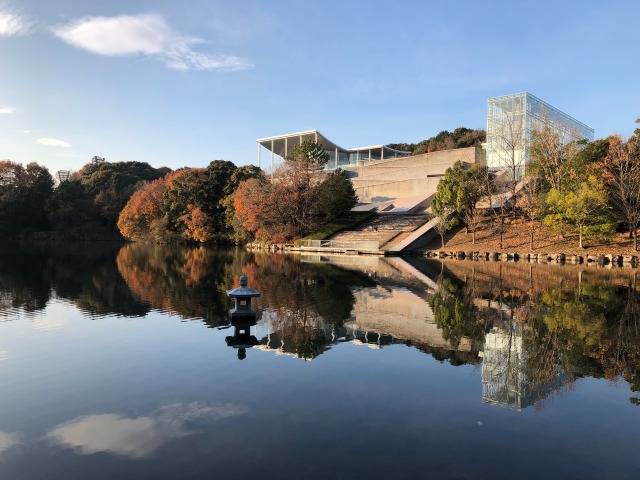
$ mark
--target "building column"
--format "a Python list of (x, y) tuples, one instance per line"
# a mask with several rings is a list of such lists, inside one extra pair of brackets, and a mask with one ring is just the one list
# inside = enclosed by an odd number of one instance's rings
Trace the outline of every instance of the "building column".
[(273, 177), (274, 163), (274, 142), (272, 139), (271, 144), (271, 174)]
[(337, 171), (338, 167), (338, 149), (336, 146), (335, 153), (335, 168)]
[(258, 141), (258, 167), (261, 168), (261, 145)]

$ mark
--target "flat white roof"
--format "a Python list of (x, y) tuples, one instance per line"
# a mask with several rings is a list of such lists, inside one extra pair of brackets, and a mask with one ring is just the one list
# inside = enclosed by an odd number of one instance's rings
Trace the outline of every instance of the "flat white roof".
[(346, 149), (339, 146), (320, 133), (318, 130), (307, 130), (293, 133), (257, 139), (257, 142), (268, 150), (282, 157), (286, 156), (289, 150), (297, 146), (303, 141), (311, 137), (320, 144), (327, 150), (337, 150), (344, 153), (350, 153), (367, 150), (373, 150), (382, 149), (396, 153), (409, 155), (412, 152), (397, 150), (381, 144), (379, 145), (368, 146)]

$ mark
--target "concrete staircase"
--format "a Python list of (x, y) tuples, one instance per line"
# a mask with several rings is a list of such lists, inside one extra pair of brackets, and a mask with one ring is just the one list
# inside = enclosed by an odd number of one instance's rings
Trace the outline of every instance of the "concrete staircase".
[(431, 217), (425, 214), (402, 214), (382, 213), (377, 215), (354, 230), (340, 232), (329, 238), (329, 240), (343, 242), (351, 242), (374, 241), (379, 242), (381, 249), (385, 250), (398, 240), (405, 237), (429, 221)]

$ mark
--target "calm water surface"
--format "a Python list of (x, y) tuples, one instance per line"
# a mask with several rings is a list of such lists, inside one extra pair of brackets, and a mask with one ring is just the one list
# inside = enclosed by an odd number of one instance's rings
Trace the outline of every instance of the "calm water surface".
[[(640, 297), (634, 271), (549, 266), (349, 257), (305, 257), (253, 254), (240, 250), (124, 245), (4, 245), (0, 250), (0, 479), (226, 478), (640, 478)], [(244, 337), (230, 324), (228, 291), (243, 273), (262, 295), (256, 302), (257, 322)]]

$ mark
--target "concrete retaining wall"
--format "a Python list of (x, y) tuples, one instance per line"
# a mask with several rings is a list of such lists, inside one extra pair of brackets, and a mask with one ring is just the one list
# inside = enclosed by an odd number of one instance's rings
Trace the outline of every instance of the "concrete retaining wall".
[(352, 181), (360, 202), (371, 202), (422, 195), (430, 195), (435, 193), (436, 188), (445, 171), (457, 161), (468, 163), (482, 163), (484, 159), (484, 151), (478, 147), (466, 148), (440, 151), (419, 155), (394, 159), (367, 162), (360, 166), (344, 167)]

